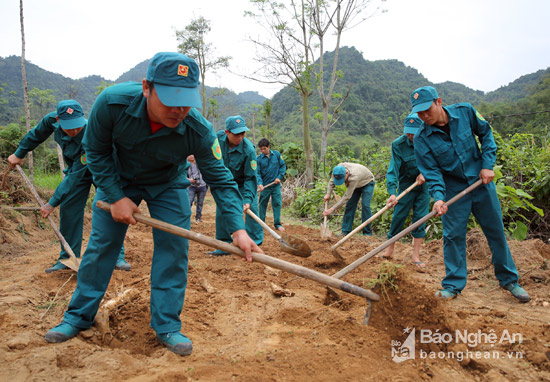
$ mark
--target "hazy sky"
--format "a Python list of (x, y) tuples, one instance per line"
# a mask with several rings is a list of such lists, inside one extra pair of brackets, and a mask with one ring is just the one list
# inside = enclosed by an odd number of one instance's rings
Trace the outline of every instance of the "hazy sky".
[[(550, 66), (550, 0), (387, 0), (384, 6), (388, 11), (344, 33), (342, 46), (356, 46), (367, 60), (397, 59), (416, 69), (432, 82), (455, 81), (477, 90), (490, 91), (506, 85), (521, 76)], [(74, 79), (96, 74), (112, 81), (139, 63), (160, 51), (176, 51), (177, 45), (174, 29), (182, 30), (195, 17), (202, 16), (211, 21), (212, 29), (206, 39), (214, 45), (216, 55), (232, 55), (232, 71), (242, 73), (254, 67), (254, 46), (246, 39), (251, 35), (256, 36), (260, 30), (251, 19), (243, 17), (244, 11), (251, 8), (248, 0), (157, 0), (153, 1), (107, 0), (80, 1), (52, 0), (24, 0), (24, 16), (27, 60), (45, 69)], [(0, 0), (0, 56), (21, 55), (21, 38), (18, 0)], [(236, 92), (255, 90), (265, 96), (271, 96), (280, 88), (242, 79), (224, 70), (215, 75), (207, 73), (206, 83), (210, 86), (224, 86)]]

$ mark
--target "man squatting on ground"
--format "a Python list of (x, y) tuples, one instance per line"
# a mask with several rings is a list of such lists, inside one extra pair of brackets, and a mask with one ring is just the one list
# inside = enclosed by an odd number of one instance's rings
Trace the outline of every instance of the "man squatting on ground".
[[(404, 134), (393, 141), (391, 146), (392, 154), (387, 173), (386, 182), (387, 189), (390, 196), (387, 201), (388, 206), (394, 207), (390, 229), (387, 236), (388, 240), (395, 236), (402, 230), (411, 209), (413, 210), (412, 221), (414, 223), (429, 213), (430, 198), (427, 185), (423, 176), (419, 173), (414, 152), (413, 138), (423, 122), (413, 113), (406, 117), (404, 124)], [(413, 239), (413, 252), (411, 260), (413, 264), (419, 267), (425, 267), (424, 263), (420, 261), (420, 251), (423, 239), (426, 235), (424, 223), (411, 232)], [(397, 196), (411, 186), (415, 181), (419, 184), (397, 202)], [(392, 258), (395, 242), (388, 246), (383, 258)]]
[[(246, 132), (249, 131), (244, 119), (240, 116), (230, 116), (225, 120), (226, 130), (217, 131), (217, 135), (221, 150), (224, 164), (231, 172), (234, 179), (237, 183), (240, 194), (243, 199), (243, 211), (250, 209), (254, 214), (258, 215), (258, 210), (257, 189), (258, 185), (256, 172), (257, 166), (255, 150), (252, 142), (245, 137)], [(245, 222), (245, 228), (250, 238), (259, 246), (263, 243), (264, 234), (263, 229), (254, 219), (247, 215)], [(224, 216), (220, 209), (216, 207), (216, 239), (227, 242), (232, 241), (230, 232), (227, 229)], [(217, 249), (207, 253), (215, 256), (226, 255), (230, 253)]]
[[(505, 236), (501, 209), (493, 180), (497, 149), (490, 125), (469, 103), (459, 103), (444, 107), (436, 89), (430, 86), (424, 86), (411, 92), (412, 113), (416, 112), (423, 123), (420, 129), (414, 138), (414, 150), (419, 169), (429, 186), (429, 191), (434, 200), (433, 210), (442, 216), (444, 249), (444, 259), (446, 275), (442, 282), (443, 289), (436, 292), (436, 296), (443, 299), (455, 298), (464, 288), (467, 280), (466, 247), (466, 235), (469, 216), (473, 213), (487, 239), (491, 252), (495, 275), (501, 286), (521, 302), (526, 302), (530, 300), (528, 293), (518, 284), (519, 276)], [(448, 207), (444, 206), (445, 202), (478, 180), (482, 180), (483, 184)], [(481, 145), (481, 151), (476, 141), (476, 135)]]
[[(84, 213), (91, 186), (94, 182), (91, 173), (88, 168), (86, 155), (82, 146), (82, 141), (87, 125), (80, 103), (74, 100), (61, 100), (57, 106), (57, 110), (49, 113), (31, 130), (21, 140), (15, 153), (8, 157), (8, 161), (13, 169), (17, 164), (21, 166), (26, 155), (48, 139), (49, 135), (54, 134), (54, 139), (61, 148), (66, 167), (64, 171), (65, 177), (57, 187), (52, 197), (40, 210), (42, 217), (47, 218), (56, 207), (60, 206), (60, 232), (69, 245), (76, 257), (80, 259), (84, 219)], [(61, 249), (59, 257), (55, 264), (44, 271), (50, 273), (69, 268), (59, 261), (70, 257), (60, 242)], [(128, 270), (132, 267), (124, 260), (124, 247), (121, 246), (115, 269)]]
[[(128, 82), (106, 88), (98, 97), (92, 109), (83, 143), (88, 159), (88, 165), (99, 188), (94, 202), (91, 236), (79, 270), (77, 285), (62, 322), (44, 335), (47, 342), (62, 342), (91, 327), (101, 301), (108, 286), (120, 247), (124, 239), (129, 224), (137, 224), (132, 214), (140, 212), (138, 205), (145, 200), (152, 217), (189, 230), (191, 213), (187, 189), (186, 158), (193, 153), (218, 206), (226, 217), (225, 222), (236, 244), (245, 252), (247, 261), (252, 261), (251, 251), (263, 252), (246, 234), (242, 214), (242, 199), (230, 172), (223, 164), (220, 147), (211, 124), (195, 108), (201, 105), (199, 90), (199, 69), (195, 61), (180, 53), (162, 52), (154, 56), (148, 66), (146, 78), (142, 83)], [(155, 330), (158, 341), (177, 354), (187, 355), (192, 352), (192, 341), (181, 333), (181, 314), (186, 290), (189, 243), (187, 239), (153, 228), (154, 250), (151, 269), (151, 327)], [(95, 204), (99, 199), (111, 203), (111, 212), (100, 210)]]

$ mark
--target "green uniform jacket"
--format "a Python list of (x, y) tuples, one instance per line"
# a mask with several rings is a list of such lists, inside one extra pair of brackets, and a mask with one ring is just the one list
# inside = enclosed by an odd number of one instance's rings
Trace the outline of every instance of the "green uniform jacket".
[[(374, 181), (374, 177), (371, 171), (366, 167), (360, 164), (346, 162), (337, 164), (346, 168), (349, 173), (348, 180), (347, 189), (345, 193), (339, 201), (331, 207), (335, 210), (339, 208), (350, 199), (353, 194), (355, 189), (362, 187)], [(330, 195), (335, 186), (334, 185), (334, 179), (332, 175), (327, 188), (327, 195)]]
[(55, 190), (54, 194), (48, 203), (54, 207), (58, 206), (65, 198), (84, 177), (90, 177), (91, 182), (91, 175), (88, 171), (86, 163), (86, 157), (82, 144), (82, 140), (86, 126), (83, 129), (76, 137), (72, 138), (64, 133), (56, 119), (57, 113), (52, 111), (44, 117), (38, 124), (23, 137), (15, 154), (19, 158), (24, 158), (28, 152), (33, 150), (42, 143), (53, 133), (54, 139), (61, 147), (66, 167), (64, 171), (65, 177)]
[(258, 174), (259, 174), (258, 179), (259, 184), (266, 185), (273, 182), (277, 178), (282, 181), (284, 176), (286, 172), (286, 166), (285, 162), (282, 158), (280, 152), (276, 150), (270, 150), (270, 154), (269, 157), (264, 155), (263, 153), (257, 156)]
[(97, 98), (91, 111), (83, 144), (87, 155), (88, 165), (96, 183), (105, 193), (109, 202), (113, 203), (125, 197), (123, 188), (129, 186), (139, 187), (145, 190), (154, 198), (174, 184), (189, 184), (186, 174), (187, 156), (193, 154), (205, 181), (210, 187), (217, 205), (225, 216), (231, 232), (244, 228), (242, 213), (242, 199), (230, 172), (224, 165), (219, 144), (211, 124), (195, 109), (191, 109), (186, 118), (175, 128), (164, 127), (152, 134), (147, 112), (146, 98), (142, 95), (142, 83), (128, 82), (106, 88)]
[[(496, 159), (497, 147), (489, 123), (468, 103), (459, 103), (444, 107), (449, 119), (450, 136), (441, 130), (434, 126), (423, 124), (414, 139), (414, 148), (419, 169), (429, 185), (429, 191), (434, 201), (445, 200), (446, 190), (446, 182), (458, 183), (466, 185), (474, 183), (478, 179), (481, 169), (487, 169), (492, 170)], [(476, 135), (481, 145), (481, 151), (476, 141)]]
[(222, 153), (223, 160), (225, 165), (231, 172), (240, 189), (244, 204), (251, 204), (256, 202), (257, 187), (258, 185), (256, 169), (257, 167), (255, 150), (252, 142), (245, 137), (237, 147), (230, 148), (225, 131), (219, 131), (217, 134)]
[[(391, 146), (392, 154), (389, 167), (387, 173), (386, 183), (388, 192), (391, 195), (397, 195), (397, 190), (403, 190), (407, 188), (415, 182), (417, 177), (420, 173), (417, 167), (413, 144), (406, 135), (402, 135), (393, 141)], [(421, 186), (422, 190), (426, 189), (425, 183)]]

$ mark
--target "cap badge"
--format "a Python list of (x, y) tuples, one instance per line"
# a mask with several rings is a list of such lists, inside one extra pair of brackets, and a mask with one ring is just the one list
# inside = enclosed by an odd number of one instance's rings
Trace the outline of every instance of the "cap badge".
[(240, 119), (236, 119), (236, 123), (240, 123), (241, 122)]
[(413, 97), (416, 101), (417, 100), (419, 96), (418, 92), (417, 94), (416, 92)]
[(73, 109), (69, 107), (68, 109), (67, 107), (66, 113), (70, 114), (71, 116), (74, 111)]
[(180, 64), (178, 67), (178, 72), (177, 74), (181, 76), (187, 77), (188, 75), (189, 67), (185, 65)]
[(410, 123), (413, 124), (414, 123), (414, 119), (410, 119)]

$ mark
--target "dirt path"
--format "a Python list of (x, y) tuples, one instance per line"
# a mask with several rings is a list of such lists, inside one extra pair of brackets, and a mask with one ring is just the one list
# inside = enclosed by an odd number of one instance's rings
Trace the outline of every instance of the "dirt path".
[[(130, 228), (125, 245), (132, 272), (115, 271), (106, 298), (112, 298), (129, 288), (137, 288), (137, 298), (119, 308), (110, 319), (111, 334), (102, 335), (94, 328), (63, 344), (47, 344), (42, 336), (60, 321), (76, 284), (76, 275), (68, 270), (48, 275), (43, 272), (56, 259), (59, 248), (50, 229), (32, 213), (3, 209), (0, 215), (0, 381), (109, 381), (113, 380), (134, 381), (416, 381), (420, 380), (487, 381), (550, 381), (550, 246), (539, 241), (509, 242), (524, 284), (533, 298), (529, 304), (520, 304), (498, 286), (490, 264), (490, 254), (481, 234), (475, 231), (469, 234), (469, 281), (464, 293), (455, 300), (441, 303), (432, 297), (444, 273), (441, 242), (435, 241), (424, 245), (422, 258), (428, 265), (423, 271), (408, 263), (412, 246), (397, 243), (394, 263), (403, 265), (395, 282), (399, 291), (374, 289), (383, 299), (374, 305), (368, 327), (362, 324), (367, 304), (362, 298), (340, 292), (343, 302), (324, 305), (327, 289), (320, 284), (256, 264), (247, 264), (234, 256), (212, 257), (205, 254), (210, 248), (191, 242), (189, 280), (182, 318), (183, 332), (193, 340), (194, 350), (190, 357), (179, 357), (158, 344), (149, 323), (149, 274), (152, 250), (151, 229), (140, 224)], [(280, 252), (278, 242), (266, 233), (264, 253), (332, 275), (343, 267), (334, 262), (329, 249), (334, 242), (321, 239), (319, 230), (295, 225), (286, 225), (287, 232), (306, 240), (314, 252), (310, 258), (299, 258)], [(341, 252), (350, 263), (380, 244), (381, 239), (356, 236), (343, 245)], [(374, 258), (346, 276), (345, 280), (360, 286), (377, 276), (383, 260)], [(215, 205), (208, 197), (202, 223), (191, 227), (204, 235), (214, 236)], [(271, 291), (272, 282), (293, 292), (293, 297), (275, 297)], [(405, 341), (414, 328), (414, 341)], [(469, 343), (456, 342), (463, 336)]]

